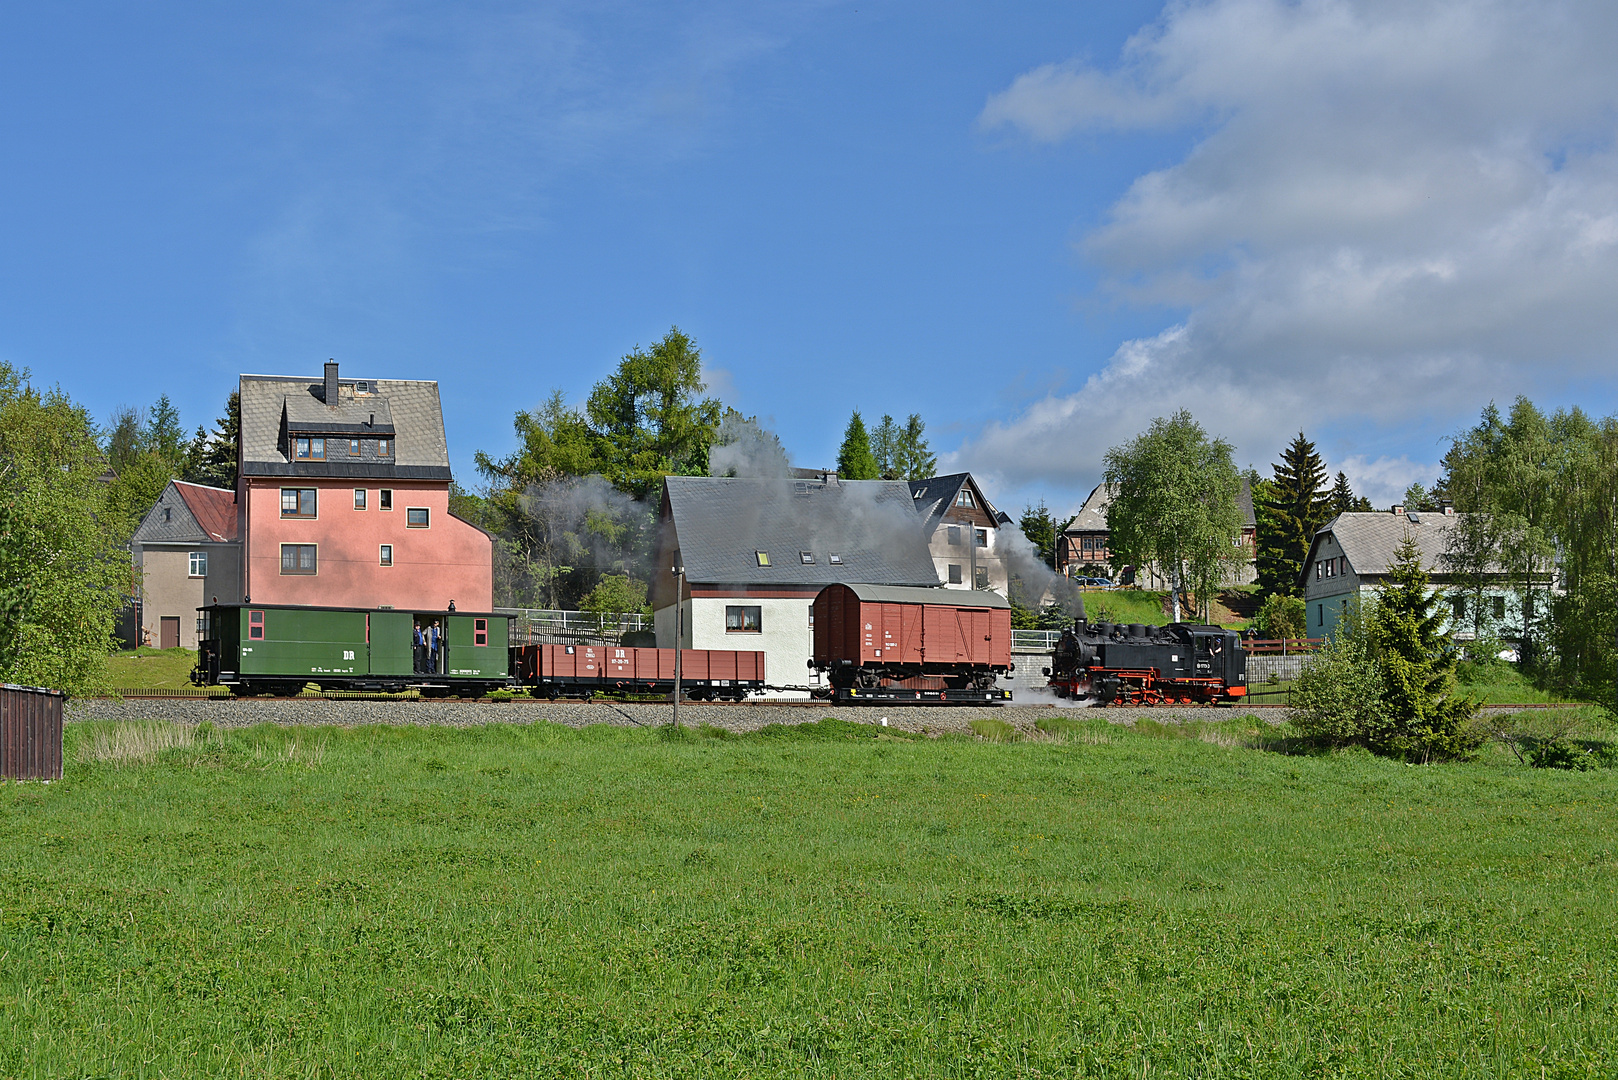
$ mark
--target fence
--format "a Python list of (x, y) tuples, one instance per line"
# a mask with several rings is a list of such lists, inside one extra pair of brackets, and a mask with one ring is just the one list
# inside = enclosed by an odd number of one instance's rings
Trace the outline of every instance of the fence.
[(1058, 630), (1034, 630), (1012, 629), (1012, 650), (1019, 652), (1051, 652), (1064, 631)]
[(1245, 651), (1250, 655), (1288, 655), (1310, 653), (1317, 650), (1323, 643), (1323, 638), (1285, 638), (1283, 639), (1262, 639), (1244, 640), (1242, 644)]
[(511, 617), (510, 643), (527, 644), (559, 640), (596, 640), (604, 643), (610, 639), (619, 639), (624, 633), (652, 630), (653, 619), (637, 614), (610, 614), (603, 616), (587, 611), (497, 608), (495, 613)]
[(56, 780), (63, 776), (63, 696), (62, 691), (5, 684), (0, 686), (0, 778)]

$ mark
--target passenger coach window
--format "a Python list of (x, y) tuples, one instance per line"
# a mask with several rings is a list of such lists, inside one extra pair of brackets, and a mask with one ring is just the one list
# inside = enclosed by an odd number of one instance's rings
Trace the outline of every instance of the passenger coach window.
[(474, 646), (486, 646), (488, 643), (488, 620), (482, 618), (474, 619)]
[(264, 636), (264, 611), (251, 611), (249, 619), (249, 640), (262, 640)]
[(726, 606), (726, 633), (761, 633), (761, 606)]

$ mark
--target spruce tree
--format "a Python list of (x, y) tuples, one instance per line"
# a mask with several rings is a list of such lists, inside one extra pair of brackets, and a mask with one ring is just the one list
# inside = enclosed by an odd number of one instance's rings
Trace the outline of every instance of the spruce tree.
[(1415, 539), (1407, 532), (1391, 565), (1366, 629), (1371, 649), (1382, 671), (1384, 709), (1391, 728), (1384, 746), (1374, 748), (1416, 760), (1459, 757), (1471, 752), (1482, 740), (1467, 728), (1478, 703), (1455, 693), (1457, 653), (1447, 632), (1438, 594), (1430, 585)]
[(904, 466), (901, 461), (903, 433), (891, 415), (884, 414), (876, 429), (871, 433), (870, 444), (880, 478), (886, 480), (905, 479)]
[(1264, 594), (1301, 595), (1300, 577), (1314, 534), (1331, 516), (1330, 498), (1325, 489), (1326, 475), (1323, 462), (1314, 445), (1301, 431), (1283, 454), (1282, 461), (1273, 465), (1273, 476), (1263, 514), (1257, 515), (1259, 526), (1257, 564), (1259, 584)]
[(847, 427), (838, 458), (838, 473), (841, 478), (852, 480), (870, 480), (879, 478), (878, 466), (872, 451), (868, 434), (859, 410), (855, 410)]
[(1329, 498), (1331, 515), (1355, 512), (1367, 512), (1371, 510), (1371, 505), (1367, 499), (1355, 495), (1345, 473), (1340, 471), (1336, 477), (1336, 481)]
[(928, 441), (923, 434), (925, 426), (919, 414), (910, 414), (899, 436), (895, 463), (898, 474), (897, 478), (913, 480), (925, 479), (936, 474), (937, 457), (930, 452)]

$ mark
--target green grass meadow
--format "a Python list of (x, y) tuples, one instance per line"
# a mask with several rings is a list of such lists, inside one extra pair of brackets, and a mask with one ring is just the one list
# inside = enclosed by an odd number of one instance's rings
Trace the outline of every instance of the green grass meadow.
[(1350, 753), (1308, 757), (1254, 749), (1250, 722), (1128, 729), (1064, 715), (1033, 740), (991, 726), (972, 737), (929, 740), (837, 721), (742, 736), (551, 726), (192, 729), (73, 724), (65, 781), (0, 785), (0, 1075), (8, 1077), (1070, 1077), (1612, 1077), (1618, 1069), (1618, 843), (1613, 772), (1525, 769), (1496, 754), (1474, 764), (1414, 767)]

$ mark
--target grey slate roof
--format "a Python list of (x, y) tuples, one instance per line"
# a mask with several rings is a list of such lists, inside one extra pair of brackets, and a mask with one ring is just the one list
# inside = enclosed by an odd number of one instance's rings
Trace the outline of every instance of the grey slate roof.
[(1407, 532), (1414, 538), (1421, 553), (1422, 566), (1432, 575), (1442, 577), (1447, 573), (1443, 560), (1449, 537), (1465, 515), (1445, 515), (1439, 512), (1425, 512), (1412, 514), (1383, 512), (1342, 513), (1316, 532), (1305, 567), (1307, 580), (1323, 537), (1331, 534), (1341, 547), (1353, 572), (1363, 578), (1385, 576)]
[[(971, 481), (971, 473), (965, 472), (910, 481), (909, 485), (916, 510), (923, 520), (926, 535), (932, 536), (943, 517), (954, 504), (957, 493)], [(996, 510), (983, 493), (980, 486), (973, 482), (974, 496), (981, 503), (980, 508), (998, 525), (1010, 520), (1006, 515)]]
[(1063, 531), (1067, 534), (1076, 534), (1085, 532), (1108, 531), (1106, 512), (1112, 497), (1112, 490), (1103, 484), (1094, 488), (1069, 526)]
[[(424, 380), (359, 380), (341, 377), (338, 403), (329, 407), (324, 401), (323, 380), (319, 377), (243, 375), (240, 380), (242, 476), (345, 476), (450, 480), (451, 475), (437, 382)], [(394, 439), (392, 461), (302, 461), (291, 459), (285, 437), (289, 431), (349, 437), (357, 435), (387, 436)], [(367, 383), (371, 393), (356, 393), (355, 382)]]
[[(791, 585), (824, 585), (839, 582), (863, 582), (892, 585), (935, 586), (940, 582), (906, 481), (842, 481), (834, 485), (806, 479), (665, 477), (665, 495), (689, 581), (703, 584)], [(757, 551), (768, 552), (771, 566), (758, 566)], [(804, 564), (799, 553), (808, 550), (815, 561)], [(829, 561), (833, 552), (841, 556), (841, 565)]]
[[(196, 544), (228, 542), (235, 539), (234, 492), (171, 480), (133, 533), (132, 545), (167, 544)], [(205, 512), (200, 516), (192, 505), (192, 501)]]
[[(1113, 491), (1104, 484), (1093, 489), (1073, 521), (1064, 532), (1068, 534), (1077, 534), (1086, 532), (1109, 531), (1106, 514), (1113, 495)], [(1256, 523), (1250, 481), (1244, 476), (1240, 482), (1236, 500), (1238, 509), (1241, 514), (1244, 527), (1254, 527)]]

